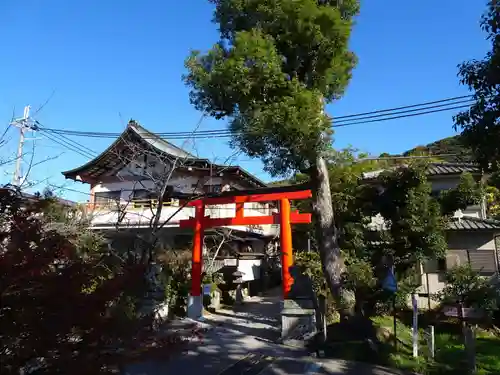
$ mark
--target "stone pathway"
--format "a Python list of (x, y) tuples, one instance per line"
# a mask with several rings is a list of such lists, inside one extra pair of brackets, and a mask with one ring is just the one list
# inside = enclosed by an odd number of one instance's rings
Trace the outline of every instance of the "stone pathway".
[(280, 294), (276, 291), (263, 297), (254, 297), (247, 300), (244, 304), (233, 309), (223, 309), (206, 316), (203, 325), (208, 324), (213, 328), (206, 332), (201, 342), (197, 340), (190, 343), (185, 351), (169, 360), (155, 360), (127, 365), (122, 375), (181, 375), (185, 374), (202, 375), (276, 375), (280, 374), (301, 375), (309, 374), (314, 375), (338, 374), (377, 375), (399, 374), (386, 369), (378, 370), (374, 366), (356, 364), (340, 361), (319, 360), (311, 357), (302, 349), (284, 346), (278, 343), (280, 335)]

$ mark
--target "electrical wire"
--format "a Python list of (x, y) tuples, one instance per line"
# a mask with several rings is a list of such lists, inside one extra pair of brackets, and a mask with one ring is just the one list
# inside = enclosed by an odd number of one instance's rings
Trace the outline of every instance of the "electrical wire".
[(460, 105), (462, 106), (458, 106), (447, 108), (428, 111), (421, 113), (408, 114), (397, 116), (389, 117), (381, 119), (377, 119), (364, 121), (354, 122), (346, 124), (340, 124), (333, 127), (343, 127), (355, 125), (359, 125), (378, 122), (392, 120), (396, 119), (413, 117), (417, 116), (424, 115), (446, 111), (460, 109), (465, 109), (471, 107), (468, 105)]
[(474, 103), (474, 101), (470, 99), (465, 99), (467, 100), (456, 101), (449, 103), (442, 104), (429, 106), (420, 108), (401, 111), (395, 111), (387, 114), (383, 114), (373, 115), (362, 117), (357, 117), (353, 119), (343, 120), (338, 120), (338, 118), (333, 118), (334, 125), (332, 126), (336, 127), (341, 126), (337, 123), (343, 123), (348, 122), (348, 124), (354, 121), (374, 119), (375, 118), (379, 118), (388, 119), (388, 115), (389, 116), (414, 113), (426, 110), (431, 110), (433, 109), (447, 107), (443, 110), (448, 110), (453, 109), (453, 107), (449, 108), (450, 105), (464, 104), (470, 105)]
[(470, 94), (466, 95), (437, 100), (422, 103), (411, 105), (396, 107), (391, 108), (387, 109), (378, 110), (367, 112), (350, 115), (340, 116), (335, 117), (336, 120), (346, 119), (361, 116), (376, 114), (396, 111), (404, 109), (416, 108), (417, 107), (432, 105), (447, 102), (454, 101), (467, 98), (469, 100), (473, 99), (474, 95)]
[(47, 132), (43, 132), (42, 130), (41, 134), (48, 139), (64, 147), (73, 152), (77, 153), (86, 158), (93, 159), (95, 156), (82, 152), (82, 151), (73, 145), (69, 142), (65, 142), (56, 138), (49, 133)]
[(83, 192), (83, 191), (70, 188), (64, 187), (65, 186), (60, 186), (52, 184), (48, 184), (48, 186), (49, 186), (56, 189), (64, 190), (77, 193), (88, 196), (89, 196), (93, 195), (89, 192)]
[[(70, 146), (65, 147), (71, 147), (79, 151), (76, 151), (84, 156), (90, 155), (92, 158), (98, 155), (98, 153), (88, 147), (81, 144), (68, 137), (63, 134), (57, 134), (58, 140), (63, 143)], [(48, 135), (52, 136), (52, 134), (46, 131), (44, 127), (41, 126), (40, 122), (34, 121), (37, 126), (37, 130), (50, 139)]]
[[(462, 109), (473, 103), (472, 99), (472, 95), (465, 95), (456, 97), (438, 100), (417, 104), (367, 112), (344, 116), (338, 116), (333, 118), (333, 127), (342, 127), (367, 123), (384, 121), (433, 113), (457, 109)], [(195, 135), (191, 132), (162, 132), (156, 133), (156, 136), (172, 139), (179, 139), (194, 138), (198, 139), (223, 138), (230, 137), (233, 133), (227, 129), (215, 129), (211, 130), (198, 131)], [(88, 132), (72, 130), (45, 128), (44, 129), (53, 133), (87, 137), (114, 138), (118, 137), (122, 133), (108, 132)], [(458, 107), (457, 104), (463, 104)], [(439, 111), (434, 109), (440, 108)]]
[(0, 145), (3, 140), (5, 136), (11, 127), (11, 126), (9, 123), (0, 137)]

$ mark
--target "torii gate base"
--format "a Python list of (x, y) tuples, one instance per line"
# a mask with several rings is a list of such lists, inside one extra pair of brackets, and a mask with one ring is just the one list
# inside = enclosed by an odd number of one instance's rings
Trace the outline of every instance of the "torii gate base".
[[(198, 319), (202, 317), (203, 309), (203, 301), (201, 281), (202, 265), (202, 250), (204, 230), (210, 228), (220, 226), (236, 226), (280, 224), (280, 232), (282, 276), (283, 297), (285, 301), (293, 283), (293, 279), (290, 273), (290, 268), (293, 264), (291, 223), (311, 223), (311, 215), (292, 211), (290, 205), (290, 200), (295, 200), (311, 198), (311, 190), (298, 190), (294, 186), (292, 192), (285, 187), (278, 188), (260, 189), (258, 193), (240, 192), (223, 193), (215, 197), (208, 197), (190, 202), (189, 206), (195, 206), (195, 217), (180, 221), (180, 228), (193, 228), (193, 248), (192, 257), (191, 288), (188, 303), (187, 316), (193, 319)], [(268, 202), (270, 201), (279, 201), (279, 213), (266, 216), (244, 216), (244, 203), (255, 202)], [(211, 218), (205, 215), (205, 205), (236, 204), (236, 216), (231, 218)]]

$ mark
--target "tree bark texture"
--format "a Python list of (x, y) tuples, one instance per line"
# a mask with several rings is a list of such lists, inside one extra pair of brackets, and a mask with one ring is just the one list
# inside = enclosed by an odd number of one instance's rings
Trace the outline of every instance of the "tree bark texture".
[(315, 218), (315, 224), (316, 236), (326, 282), (335, 300), (339, 301), (341, 294), (341, 284), (342, 262), (340, 250), (337, 239), (337, 232), (335, 224), (328, 171), (325, 159), (319, 155), (311, 169), (311, 178), (313, 194), (313, 211)]

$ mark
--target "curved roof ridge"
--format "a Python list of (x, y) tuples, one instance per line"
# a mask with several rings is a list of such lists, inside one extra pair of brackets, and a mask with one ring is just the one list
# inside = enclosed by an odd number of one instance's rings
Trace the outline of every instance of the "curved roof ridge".
[(103, 151), (94, 158), (90, 160), (86, 163), (80, 166), (70, 170), (61, 173), (67, 178), (72, 175), (76, 175), (91, 167), (97, 163), (104, 160), (104, 158), (126, 138), (130, 133), (135, 135), (152, 147), (158, 150), (158, 151), (166, 153), (176, 157), (187, 158), (185, 159), (205, 161), (207, 159), (198, 158), (190, 153), (160, 137), (154, 133), (146, 129), (133, 120), (130, 120), (123, 132)]
[(136, 134), (153, 147), (158, 149), (161, 151), (169, 153), (173, 152), (180, 154), (175, 156), (181, 156), (186, 158), (195, 159), (200, 159), (180, 147), (179, 147), (165, 139), (150, 131), (145, 128), (135, 121), (133, 120), (128, 123), (127, 127), (133, 130)]

